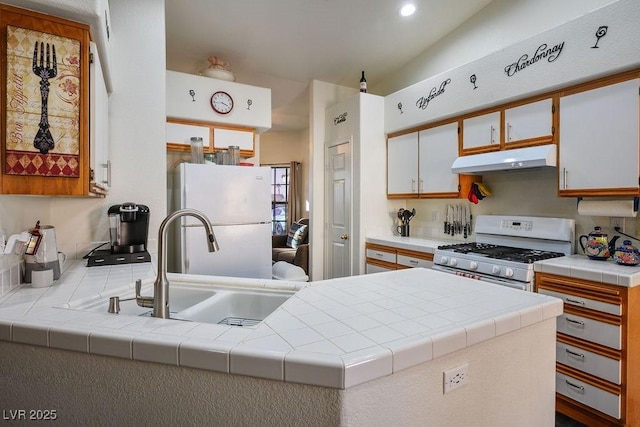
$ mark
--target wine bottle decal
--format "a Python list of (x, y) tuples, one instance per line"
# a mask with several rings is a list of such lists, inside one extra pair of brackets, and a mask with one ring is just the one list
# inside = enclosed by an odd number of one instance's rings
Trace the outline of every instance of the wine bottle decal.
[(362, 73), (360, 81), (360, 92), (365, 93), (367, 92), (367, 81), (365, 77), (365, 73), (363, 70)]

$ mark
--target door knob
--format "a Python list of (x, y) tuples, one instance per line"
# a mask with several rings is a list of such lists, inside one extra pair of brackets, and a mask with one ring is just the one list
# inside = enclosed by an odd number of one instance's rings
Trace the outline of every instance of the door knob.
[(343, 240), (347, 240), (348, 239), (348, 235), (347, 234), (343, 234), (339, 237)]

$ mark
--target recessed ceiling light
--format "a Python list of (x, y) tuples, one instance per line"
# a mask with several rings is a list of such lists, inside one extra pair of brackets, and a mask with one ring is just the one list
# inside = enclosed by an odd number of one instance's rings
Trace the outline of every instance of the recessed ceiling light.
[(411, 3), (403, 5), (399, 11), (399, 14), (404, 17), (406, 17), (411, 16), (416, 10), (416, 6)]

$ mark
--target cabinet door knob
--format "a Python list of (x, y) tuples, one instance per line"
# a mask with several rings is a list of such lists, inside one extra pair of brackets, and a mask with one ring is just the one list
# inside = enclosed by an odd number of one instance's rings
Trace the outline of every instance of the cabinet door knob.
[(348, 238), (348, 235), (346, 234), (342, 234), (340, 237), (340, 239), (345, 240), (349, 239)]

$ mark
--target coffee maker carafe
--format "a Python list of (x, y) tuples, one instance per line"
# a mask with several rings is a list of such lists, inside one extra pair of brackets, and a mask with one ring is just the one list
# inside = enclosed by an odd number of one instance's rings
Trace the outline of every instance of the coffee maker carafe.
[(109, 208), (108, 213), (110, 232), (110, 236), (111, 252), (115, 254), (142, 252), (146, 250), (149, 221), (149, 208), (144, 205), (140, 205), (130, 202), (118, 205), (114, 205)]

